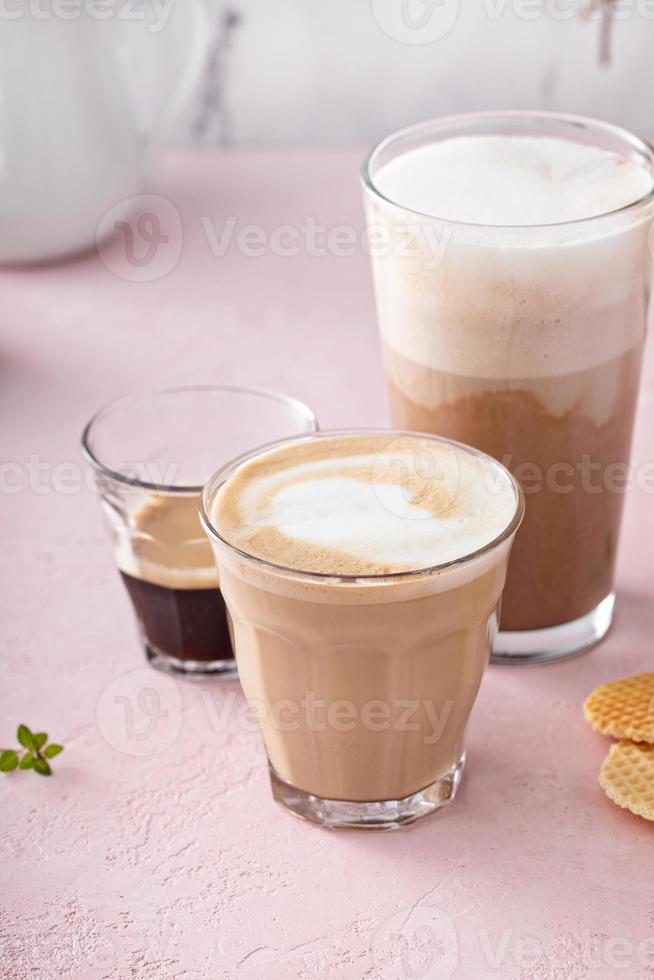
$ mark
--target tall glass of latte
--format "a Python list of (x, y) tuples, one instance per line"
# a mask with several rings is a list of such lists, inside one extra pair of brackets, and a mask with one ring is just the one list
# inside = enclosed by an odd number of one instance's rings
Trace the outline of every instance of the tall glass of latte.
[(494, 660), (509, 662), (556, 659), (593, 645), (606, 633), (612, 619), (614, 568), (624, 494), (630, 485), (629, 454), (649, 308), (652, 259), (649, 234), (653, 215), (654, 154), (648, 145), (615, 126), (571, 116), (515, 112), (445, 118), (399, 132), (380, 143), (364, 162), (363, 175), (378, 313), (393, 423), (407, 429), (438, 434), (472, 444), (510, 467), (526, 494), (526, 517), (513, 549)]
[(247, 455), (219, 471), (206, 486), (202, 500), (202, 520), (214, 547), (222, 593), (230, 613), (240, 680), (265, 742), (274, 797), (295, 814), (332, 827), (396, 828), (438, 809), (454, 797), (463, 766), (465, 728), (490, 652), (509, 551), (524, 508), (520, 488), (510, 474), (490, 457), (443, 439), (389, 431), (351, 431), (295, 438)]

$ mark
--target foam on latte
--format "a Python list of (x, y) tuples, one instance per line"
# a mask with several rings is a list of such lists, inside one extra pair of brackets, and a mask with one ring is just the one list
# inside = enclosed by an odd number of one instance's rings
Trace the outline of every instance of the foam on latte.
[(516, 494), (509, 477), (494, 463), (460, 448), (420, 437), (375, 434), (329, 437), (292, 444), (269, 451), (243, 464), (218, 492), (211, 517), (215, 527), (226, 541), (251, 555), (294, 569), (338, 575), (363, 575), (416, 570), (456, 560), (488, 544), (508, 526), (516, 510)]
[[(380, 167), (374, 182), (384, 196), (367, 195), (369, 223), (381, 227), (392, 246), (373, 254), (379, 323), (390, 373), (398, 390), (430, 408), (430, 387), (416, 390), (415, 373), (427, 368), (462, 379), (481, 379), (504, 388), (507, 382), (532, 391), (549, 413), (561, 417), (587, 397), (582, 382), (539, 388), (540, 380), (563, 376), (582, 378), (585, 371), (609, 363), (635, 349), (642, 341), (643, 308), (648, 299), (640, 285), (651, 263), (648, 235), (654, 204), (605, 216), (651, 191), (653, 179), (647, 165), (591, 145), (551, 137), (469, 136), (449, 139), (406, 152)], [(614, 411), (614, 393), (610, 390), (594, 398), (590, 410), (598, 426)], [(402, 206), (420, 211), (420, 217), (406, 212)], [(400, 369), (391, 362), (396, 356), (403, 361)], [(574, 220), (599, 215), (593, 222)]]
[(447, 139), (411, 150), (385, 164), (375, 177), (375, 184), (384, 196), (404, 207), (443, 219), (476, 224), (521, 226), (572, 221), (608, 213), (638, 200), (652, 190), (652, 176), (638, 163), (598, 147), (552, 137), (466, 136)]
[(116, 563), (122, 572), (151, 583), (178, 589), (193, 589), (217, 587), (218, 581), (210, 545), (200, 523), (198, 498), (194, 496), (154, 496), (147, 497), (131, 517), (132, 526), (129, 535), (116, 541), (115, 548)]

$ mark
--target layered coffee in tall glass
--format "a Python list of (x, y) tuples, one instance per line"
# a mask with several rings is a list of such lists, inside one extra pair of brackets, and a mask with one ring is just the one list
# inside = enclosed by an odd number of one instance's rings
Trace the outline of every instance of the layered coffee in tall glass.
[(614, 568), (624, 496), (632, 476), (628, 462), (650, 298), (651, 263), (649, 232), (653, 213), (654, 158), (650, 147), (616, 127), (574, 117), (547, 114), (493, 113), (434, 121), (391, 136), (372, 151), (363, 169), (378, 313), (393, 422), (403, 428), (434, 433), (468, 442), (504, 462), (521, 481), (526, 497), (526, 518), (515, 543), (504, 598), (495, 658), (513, 660), (554, 659), (591, 645), (605, 634), (612, 617)]

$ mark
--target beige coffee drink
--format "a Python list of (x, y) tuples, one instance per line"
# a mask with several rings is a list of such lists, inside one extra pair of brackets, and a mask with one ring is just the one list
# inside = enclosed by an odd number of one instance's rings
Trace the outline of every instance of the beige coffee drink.
[(166, 658), (180, 670), (218, 663), (235, 668), (226, 609), (219, 588), (218, 579), (211, 548), (199, 520), (199, 495), (149, 494), (135, 509), (124, 526), (114, 527), (113, 540), (115, 561), (133, 605), (150, 661)]
[(431, 432), (470, 443), (505, 463), (523, 483), (527, 514), (513, 550), (502, 608), (500, 651), (544, 660), (572, 652), (599, 639), (610, 623), (614, 569), (650, 295), (651, 261), (648, 237), (652, 216), (653, 163), (649, 148), (615, 128), (565, 117), (492, 114), (434, 123), (391, 138), (374, 151), (365, 169), (368, 218), (387, 246), (372, 253), (378, 311), (393, 423), (406, 429)]
[(227, 473), (219, 473), (204, 492), (204, 521), (214, 544), (223, 595), (231, 615), (240, 680), (261, 728), (276, 798), (296, 813), (332, 826), (398, 826), (433, 810), (453, 797), (462, 767), (464, 730), (488, 659), (511, 544), (522, 513), (521, 491), (506, 471), (488, 457), (444, 440), (389, 432), (319, 435), (289, 442), (251, 457)]

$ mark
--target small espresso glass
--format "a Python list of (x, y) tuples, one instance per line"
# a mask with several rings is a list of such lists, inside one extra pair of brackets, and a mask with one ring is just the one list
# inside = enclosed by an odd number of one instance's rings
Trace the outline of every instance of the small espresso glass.
[[(219, 470), (209, 481), (202, 495), (201, 519), (214, 547), (223, 594), (231, 616), (240, 681), (259, 726), (268, 758), (273, 797), (295, 815), (331, 828), (395, 829), (437, 810), (454, 799), (464, 764), (463, 734), (490, 654), (510, 549), (524, 512), (523, 494), (517, 482), (500, 464), (474, 449), (431, 436), (418, 437), (454, 451), (470, 454), (492, 483), (496, 478), (515, 499), (508, 522), (488, 544), (453, 561), (415, 571), (359, 576), (306, 572), (256, 557), (230, 544), (217, 529), (216, 504), (222, 487), (243, 465), (281, 447), (306, 449), (307, 440), (371, 437), (371, 430), (346, 430), (284, 440), (259, 452), (249, 453)], [(387, 430), (373, 430), (376, 437), (392, 439), (416, 435)], [(286, 502), (285, 519), (294, 522)], [(306, 516), (299, 504), (298, 522)], [(494, 491), (484, 483), (483, 493)]]
[(115, 561), (132, 602), (147, 658), (154, 668), (193, 678), (236, 676), (229, 618), (221, 594), (211, 548), (200, 523), (198, 510), (201, 490), (219, 457), (227, 461), (237, 454), (283, 437), (316, 431), (317, 421), (309, 408), (296, 399), (263, 390), (210, 385), (171, 388), (124, 398), (101, 409), (86, 426), (82, 441), (84, 455), (95, 469), (96, 483), (111, 537)]

